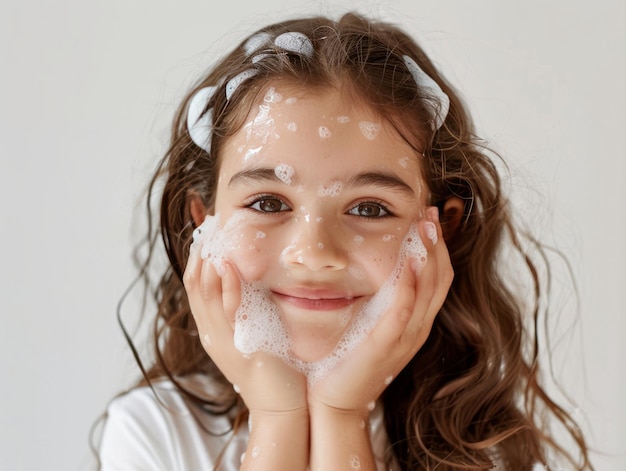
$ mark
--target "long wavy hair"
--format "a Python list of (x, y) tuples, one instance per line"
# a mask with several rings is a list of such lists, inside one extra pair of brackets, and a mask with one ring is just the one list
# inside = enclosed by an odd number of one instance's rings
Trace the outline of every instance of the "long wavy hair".
[[(441, 208), (451, 196), (463, 199), (464, 212), (459, 226), (443, 218), (442, 224), (455, 275), (449, 295), (435, 321), (428, 341), (383, 393), (384, 419), (390, 443), (389, 453), (403, 469), (476, 470), (491, 469), (497, 462), (507, 469), (530, 470), (535, 462), (549, 466), (553, 455), (577, 469), (592, 469), (584, 436), (568, 412), (549, 397), (540, 380), (538, 326), (545, 294), (540, 265), (547, 266), (542, 245), (517, 226), (498, 171), (499, 157), (476, 136), (472, 122), (458, 94), (439, 73), (422, 49), (397, 26), (348, 13), (336, 21), (321, 17), (295, 19), (265, 27), (258, 32), (271, 39), (264, 45), (262, 59), (252, 61), (244, 41), (227, 55), (196, 84), (178, 108), (172, 128), (170, 145), (148, 188), (148, 250), (139, 262), (141, 276), (158, 306), (152, 332), (154, 360), (149, 366), (140, 365), (145, 378), (138, 384), (150, 384), (158, 379), (169, 378), (186, 398), (209, 414), (235, 413), (234, 430), (243, 423), (248, 411), (231, 387), (218, 397), (205, 397), (187, 388), (181, 378), (194, 373), (206, 374), (225, 384), (225, 379), (202, 348), (182, 281), (194, 227), (189, 207), (190, 195), (200, 196), (206, 208), (213, 208), (222, 146), (242, 125), (267, 83), (278, 79), (304, 87), (340, 87), (391, 123), (409, 144), (425, 154), (421, 168), (431, 196), (429, 203)], [(190, 99), (198, 89), (209, 86), (219, 87), (207, 106), (213, 109), (213, 130), (210, 153), (192, 143), (185, 120)], [(449, 95), (451, 105), (441, 129), (430, 128), (429, 96), (418, 87), (403, 62), (404, 54), (412, 58)], [(278, 49), (271, 40), (284, 32), (300, 32), (309, 38), (315, 51), (311, 56)], [(518, 254), (513, 276), (530, 280), (532, 302), (505, 280), (513, 262), (503, 264), (502, 254)], [(170, 264), (157, 279), (151, 272), (151, 265), (162, 241)], [(257, 70), (227, 99), (224, 90), (229, 79), (248, 69)], [(575, 447), (561, 445), (550, 432), (549, 423), (561, 424)], [(155, 195), (160, 196), (159, 217), (150, 208)]]

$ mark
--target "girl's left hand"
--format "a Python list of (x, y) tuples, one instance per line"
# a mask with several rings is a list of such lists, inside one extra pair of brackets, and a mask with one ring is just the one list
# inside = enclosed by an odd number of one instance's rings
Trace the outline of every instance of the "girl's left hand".
[[(390, 382), (407, 364), (424, 344), (430, 333), (435, 317), (445, 300), (453, 279), (453, 270), (437, 216), (435, 207), (427, 212), (431, 220), (422, 220), (417, 227), (428, 253), (426, 264), (418, 269), (414, 259), (404, 265), (396, 290), (394, 301), (362, 343), (347, 357), (309, 388), (308, 395), (309, 406), (312, 416), (318, 408), (326, 408), (344, 413), (365, 416)], [(427, 230), (434, 226), (437, 234), (436, 245), (427, 235)]]

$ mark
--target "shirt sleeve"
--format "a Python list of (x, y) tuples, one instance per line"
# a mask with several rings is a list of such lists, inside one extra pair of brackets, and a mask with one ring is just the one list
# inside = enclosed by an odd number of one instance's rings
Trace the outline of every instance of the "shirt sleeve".
[(135, 390), (112, 401), (108, 408), (100, 446), (100, 458), (102, 471), (125, 471), (172, 470), (176, 469), (171, 461), (172, 453), (171, 446), (166, 438), (170, 433), (159, 403), (144, 390)]

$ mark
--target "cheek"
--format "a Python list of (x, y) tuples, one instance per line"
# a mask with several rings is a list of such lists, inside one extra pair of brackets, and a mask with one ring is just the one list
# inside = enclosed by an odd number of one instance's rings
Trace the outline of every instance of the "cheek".
[(356, 235), (350, 246), (350, 264), (348, 268), (350, 275), (359, 280), (369, 280), (379, 288), (391, 274), (397, 263), (403, 237), (406, 230), (402, 227), (397, 234), (391, 233), (363, 235)]
[(268, 251), (266, 234), (262, 231), (251, 226), (241, 227), (238, 236), (233, 240), (227, 256), (230, 261), (236, 266), (240, 274), (245, 281), (250, 282), (260, 280), (265, 272), (270, 261), (270, 251)]
[(236, 235), (232, 238), (227, 257), (237, 268), (244, 281), (248, 282), (261, 281), (279, 265), (279, 259), (282, 251), (285, 247), (285, 244), (280, 237), (271, 230), (266, 227), (251, 224), (237, 227)]

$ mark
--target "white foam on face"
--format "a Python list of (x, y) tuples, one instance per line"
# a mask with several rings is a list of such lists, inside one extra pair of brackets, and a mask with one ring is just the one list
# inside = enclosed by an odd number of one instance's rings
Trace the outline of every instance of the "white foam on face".
[(262, 149), (262, 145), (258, 147), (254, 148), (249, 148), (244, 156), (244, 162), (248, 161), (249, 159), (254, 158), (259, 154)]
[(262, 239), (266, 237), (266, 234), (264, 232), (259, 230), (259, 231), (256, 232), (255, 240)]
[(360, 459), (358, 455), (352, 455), (350, 458), (350, 464), (351, 468), (357, 470), (361, 469), (361, 464)]
[(361, 245), (364, 241), (364, 237), (360, 235), (355, 235), (353, 239), (354, 241), (357, 245)]
[(364, 137), (370, 140), (374, 140), (379, 133), (381, 129), (381, 125), (380, 123), (364, 121), (359, 121), (359, 128)]
[(294, 97), (290, 97), (286, 99), (285, 103), (289, 105), (294, 104), (298, 101), (298, 99)]
[(318, 191), (318, 195), (322, 197), (334, 197), (338, 196), (341, 192), (343, 186), (341, 181), (334, 181), (327, 184), (323, 185), (319, 187)]
[(346, 116), (340, 116), (338, 117), (337, 118), (337, 122), (341, 124), (345, 124), (351, 121), (350, 117)]
[(274, 87), (270, 87), (266, 92), (263, 99), (264, 102), (269, 104), (272, 103), (279, 103), (281, 102), (283, 98), (281, 94), (277, 92), (275, 88)]
[(287, 257), (296, 247), (295, 243), (290, 243), (292, 244), (287, 245), (281, 252), (279, 256), (279, 264), (284, 267), (288, 267)]
[(395, 237), (394, 235), (390, 234), (385, 234), (387, 235), (383, 235), (382, 239), (384, 242), (388, 242), (392, 241)]
[(332, 133), (329, 128), (328, 128), (324, 126), (320, 126), (318, 129), (318, 131), (320, 138), (325, 139), (327, 139), (331, 137)]
[(406, 168), (408, 164), (409, 160), (409, 158), (410, 157), (406, 156), (399, 159), (399, 165), (404, 168)]
[[(426, 264), (427, 252), (418, 234), (416, 225), (412, 225), (404, 238), (400, 248), (396, 265), (387, 279), (376, 293), (363, 304), (358, 313), (351, 314), (352, 319), (334, 350), (329, 355), (315, 362), (304, 362), (292, 353), (291, 343), (278, 306), (270, 300), (270, 290), (260, 283), (241, 280), (241, 302), (235, 314), (235, 326), (234, 345), (245, 357), (250, 357), (254, 352), (263, 351), (282, 359), (286, 363), (304, 373), (311, 384), (323, 377), (362, 342), (394, 300), (395, 290), (402, 270), (409, 257), (416, 258), (418, 265)], [(219, 273), (220, 267), (230, 251), (239, 247), (243, 234), (242, 227), (245, 223), (245, 212), (241, 211), (234, 214), (226, 223), (223, 228), (219, 228), (219, 215), (207, 217), (201, 226), (194, 231), (194, 240), (192, 250), (200, 250), (201, 256), (213, 263)], [(290, 244), (280, 253), (280, 263), (286, 267), (286, 257), (295, 248), (295, 244)], [(238, 387), (234, 385), (234, 389), (238, 392)], [(355, 268), (349, 269), (354, 273)]]
[(277, 177), (284, 183), (290, 185), (292, 182), (292, 178), (295, 172), (294, 168), (287, 164), (280, 164), (275, 167), (274, 172)]
[(298, 128), (297, 123), (293, 122), (291, 122), (287, 124), (287, 129), (292, 132), (298, 131), (297, 130)]
[(254, 137), (261, 137), (263, 145), (267, 143), (270, 137), (279, 137), (275, 132), (275, 121), (271, 114), (271, 104), (282, 102), (282, 95), (276, 92), (275, 87), (270, 87), (264, 96), (263, 100), (263, 104), (259, 105), (257, 114), (252, 120), (252, 121), (243, 126), (246, 131), (248, 141)]

